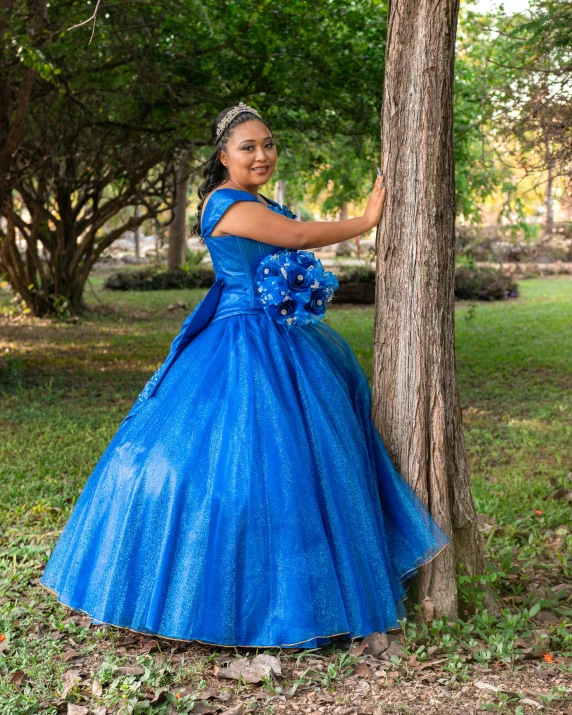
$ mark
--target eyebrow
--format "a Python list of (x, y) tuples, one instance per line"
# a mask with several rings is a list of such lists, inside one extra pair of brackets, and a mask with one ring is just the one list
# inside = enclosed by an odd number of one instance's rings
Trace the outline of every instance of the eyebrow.
[[(240, 143), (247, 142), (255, 142), (255, 140), (253, 139), (244, 139), (243, 141), (242, 139)], [(268, 139), (272, 139), (274, 137), (270, 136), (266, 136), (264, 140)]]

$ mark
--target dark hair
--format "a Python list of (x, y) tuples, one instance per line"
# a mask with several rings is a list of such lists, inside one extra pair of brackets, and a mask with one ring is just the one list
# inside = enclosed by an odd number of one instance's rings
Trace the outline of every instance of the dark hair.
[(218, 114), (211, 126), (212, 140), (215, 145), (215, 150), (206, 163), (203, 173), (205, 180), (199, 187), (197, 191), (200, 201), (197, 212), (197, 221), (192, 228), (192, 234), (200, 236), (202, 209), (205, 197), (219, 185), (228, 179), (228, 173), (226, 168), (220, 160), (218, 155), (220, 150), (226, 150), (232, 130), (237, 126), (253, 119), (257, 119), (261, 121), (270, 129), (269, 125), (258, 116), (250, 112), (242, 112), (235, 117), (229, 124), (221, 136), (218, 142), (216, 142), (217, 127), (221, 121), (233, 107), (228, 107)]

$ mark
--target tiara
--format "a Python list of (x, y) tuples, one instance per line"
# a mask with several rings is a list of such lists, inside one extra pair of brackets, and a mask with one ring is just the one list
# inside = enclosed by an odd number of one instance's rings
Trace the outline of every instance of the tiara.
[(220, 122), (217, 127), (215, 143), (217, 143), (222, 136), (228, 126), (238, 114), (245, 112), (249, 112), (257, 116), (262, 119), (260, 114), (253, 108), (239, 101), (239, 104), (231, 109)]

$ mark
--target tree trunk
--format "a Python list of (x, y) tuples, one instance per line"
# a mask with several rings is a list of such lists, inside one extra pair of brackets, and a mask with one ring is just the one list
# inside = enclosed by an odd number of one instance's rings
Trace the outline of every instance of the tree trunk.
[[(16, 200), (11, 196), (3, 203), (7, 229), (0, 243), (0, 267), (6, 274), (13, 291), (20, 296), (34, 316), (69, 313), (78, 314), (87, 309), (83, 297), (84, 288), (91, 270), (103, 251), (128, 230), (136, 230), (140, 224), (154, 216), (151, 210), (134, 212), (125, 222), (106, 232), (102, 231), (106, 221), (127, 205), (131, 205), (132, 191), (122, 197), (114, 197), (102, 205), (95, 196), (86, 218), (81, 216), (73, 202), (79, 195), (69, 186), (59, 186), (53, 197), (58, 213), (50, 213), (46, 208), (49, 200), (43, 194), (33, 195), (22, 187), (16, 193)], [(25, 248), (17, 244), (17, 231)], [(27, 216), (26, 221), (21, 217), (24, 211)], [(41, 243), (41, 256), (37, 245)]]
[[(138, 259), (140, 258), (140, 243), (142, 231), (139, 224), (134, 231), (134, 246), (135, 258)], [(136, 205), (134, 212), (135, 219), (139, 217), (141, 213), (141, 207)]]
[(547, 170), (547, 182), (545, 196), (545, 236), (550, 237), (554, 232), (554, 162), (550, 150), (550, 142), (547, 136), (545, 138), (545, 154)]
[(387, 202), (377, 236), (377, 272), (373, 375), (372, 416), (396, 468), (411, 484), (453, 544), (423, 568), (417, 583), (419, 600), (429, 596), (435, 604), (437, 615), (458, 616), (456, 572), (462, 562), (465, 571), (473, 575), (484, 571), (484, 561), (471, 489), (456, 376), (454, 338), (455, 195), (453, 141), (453, 72), (458, 0), (444, 0), (439, 4), (422, 0), (390, 0), (382, 123), (383, 165), (388, 189)]
[(286, 182), (282, 180), (278, 180), (275, 185), (274, 192), (274, 200), (281, 205), (284, 205), (286, 201), (285, 196), (286, 186)]
[[(337, 244), (336, 243), (335, 251), (336, 255), (346, 255), (350, 254), (356, 248), (356, 244), (354, 239), (352, 238)], [(340, 208), (339, 216), (339, 220), (346, 220), (348, 217), (348, 205), (345, 203), (343, 203)]]
[(188, 187), (189, 175), (189, 161), (185, 156), (181, 156), (177, 163), (175, 174), (175, 204), (173, 210), (173, 218), (169, 228), (169, 236), (168, 269), (172, 270), (181, 266), (185, 259), (186, 239), (186, 211)]

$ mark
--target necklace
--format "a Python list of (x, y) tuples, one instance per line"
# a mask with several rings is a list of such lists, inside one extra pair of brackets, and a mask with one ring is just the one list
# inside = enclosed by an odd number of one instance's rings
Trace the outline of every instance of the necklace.
[[(249, 192), (243, 187), (234, 180), (229, 178), (228, 181), (235, 184), (237, 186), (244, 191), (248, 193), (252, 193), (250, 192)], [(269, 204), (265, 201), (260, 199), (260, 198), (257, 192), (256, 197), (259, 202), (265, 206)]]

